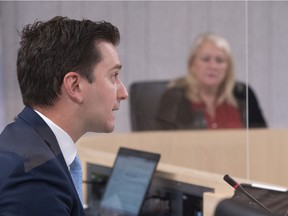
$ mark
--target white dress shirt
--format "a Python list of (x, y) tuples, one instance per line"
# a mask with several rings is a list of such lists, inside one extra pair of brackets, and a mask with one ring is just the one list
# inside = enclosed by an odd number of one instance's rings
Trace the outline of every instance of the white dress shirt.
[(70, 136), (61, 128), (53, 122), (48, 118), (36, 110), (34, 110), (36, 113), (40, 115), (40, 116), (47, 124), (53, 132), (56, 137), (57, 140), (66, 163), (69, 169), (70, 165), (73, 161), (76, 156), (77, 152), (75, 144)]

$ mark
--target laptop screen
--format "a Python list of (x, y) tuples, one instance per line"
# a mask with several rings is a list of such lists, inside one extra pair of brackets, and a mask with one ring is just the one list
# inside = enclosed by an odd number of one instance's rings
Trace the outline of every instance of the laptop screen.
[(100, 206), (101, 210), (101, 215), (116, 215), (135, 216), (139, 215), (140, 211), (153, 176), (155, 170), (160, 158), (159, 154), (130, 149), (121, 147), (118, 152), (112, 171), (107, 184), (105, 190)]

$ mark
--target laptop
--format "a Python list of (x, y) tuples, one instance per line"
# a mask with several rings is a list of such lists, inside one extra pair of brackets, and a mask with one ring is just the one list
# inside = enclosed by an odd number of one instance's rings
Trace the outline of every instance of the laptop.
[(142, 207), (154, 173), (158, 163), (160, 159), (160, 154), (136, 150), (128, 148), (120, 147), (112, 169), (111, 174), (107, 183), (100, 205), (100, 215), (103, 216), (123, 216), (138, 216), (140, 213)]

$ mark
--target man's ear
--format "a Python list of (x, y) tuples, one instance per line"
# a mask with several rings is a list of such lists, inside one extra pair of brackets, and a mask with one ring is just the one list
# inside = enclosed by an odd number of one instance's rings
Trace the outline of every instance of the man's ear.
[(81, 86), (80, 83), (82, 79), (80, 75), (78, 73), (74, 72), (69, 72), (64, 76), (63, 81), (63, 89), (66, 93), (69, 98), (78, 103), (82, 103), (83, 99)]

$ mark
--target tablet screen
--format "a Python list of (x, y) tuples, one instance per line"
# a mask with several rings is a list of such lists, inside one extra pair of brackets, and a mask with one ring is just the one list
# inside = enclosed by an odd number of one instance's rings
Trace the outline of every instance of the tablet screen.
[(140, 211), (157, 165), (160, 158), (159, 154), (129, 149), (121, 147), (119, 150), (110, 176), (101, 202), (101, 215), (128, 215), (134, 216), (138, 215)]

